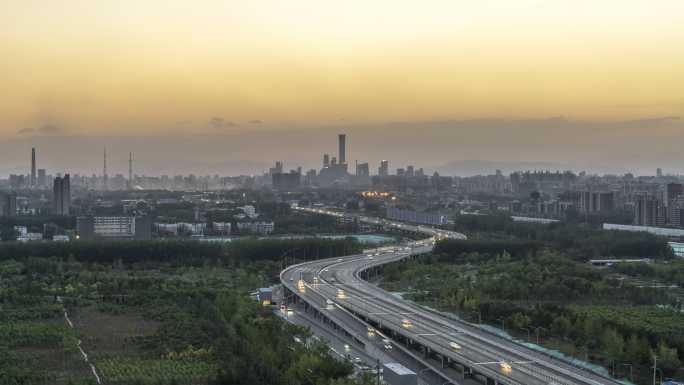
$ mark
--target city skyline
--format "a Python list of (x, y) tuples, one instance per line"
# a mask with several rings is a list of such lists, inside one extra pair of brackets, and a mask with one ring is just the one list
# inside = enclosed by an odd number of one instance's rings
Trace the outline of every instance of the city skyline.
[[(136, 152), (136, 172), (140, 174), (164, 174), (187, 173), (232, 175), (245, 174), (259, 174), (267, 171), (274, 159), (284, 160), (289, 168), (301, 166), (305, 169), (318, 167), (322, 152), (334, 153), (335, 135), (342, 132), (350, 135), (348, 163), (353, 165), (356, 160), (374, 165), (387, 158), (394, 165), (421, 164), (427, 171), (453, 175), (470, 175), (492, 173), (498, 168), (508, 172), (530, 169), (570, 170), (594, 173), (628, 173), (651, 175), (657, 167), (671, 174), (684, 174), (684, 154), (680, 151), (678, 138), (682, 121), (675, 117), (612, 122), (576, 121), (560, 118), (509, 121), (493, 120), (415, 122), (395, 122), (372, 126), (358, 125), (325, 126), (313, 131), (294, 128), (290, 130), (268, 130), (251, 133), (232, 133), (208, 135), (132, 136), (97, 136), (39, 135), (0, 141), (0, 175), (27, 173), (26, 154), (34, 146), (40, 151), (39, 163), (48, 164), (53, 172), (91, 174), (102, 174), (102, 148), (106, 146), (111, 154), (110, 174), (128, 174), (128, 152)], [(644, 126), (648, 132), (661, 131), (635, 141), (634, 137), (643, 131)], [(577, 127), (588, 127), (592, 133), (577, 135)]]

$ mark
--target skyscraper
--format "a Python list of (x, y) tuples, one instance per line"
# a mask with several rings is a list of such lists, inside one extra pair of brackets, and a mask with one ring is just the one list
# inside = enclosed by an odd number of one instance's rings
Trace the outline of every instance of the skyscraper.
[(635, 201), (634, 224), (644, 226), (661, 226), (665, 224), (666, 218), (666, 213), (665, 206), (661, 200), (649, 195), (645, 195), (640, 197)]
[(329, 167), (330, 165), (330, 158), (329, 154), (324, 154), (323, 157), (323, 167)]
[(387, 160), (382, 160), (380, 164), (380, 166), (378, 170), (378, 175), (381, 176), (387, 176), (389, 173), (389, 164)]
[(58, 215), (70, 215), (70, 202), (71, 198), (70, 193), (70, 175), (65, 173), (64, 177), (55, 177), (53, 185), (53, 214)]
[(605, 211), (612, 211), (615, 207), (615, 194), (611, 192), (579, 191), (577, 195), (578, 208), (580, 212), (587, 213), (591, 213)]
[(684, 194), (684, 184), (678, 183), (668, 183), (666, 187), (666, 193), (667, 195), (665, 200), (665, 204), (669, 206), (672, 201), (676, 199), (680, 196)]
[(344, 134), (339, 134), (338, 137), (338, 144), (339, 148), (338, 159), (339, 164), (346, 164), (346, 135)]
[(31, 187), (35, 187), (36, 183), (36, 153), (35, 148), (32, 148), (31, 169), (31, 176), (30, 185)]
[(4, 216), (8, 217), (16, 215), (17, 201), (17, 196), (15, 192), (10, 192), (6, 193), (0, 192), (0, 216)]
[(356, 176), (363, 177), (368, 177), (369, 175), (369, 164), (366, 162), (362, 163), (358, 163), (356, 166)]
[(46, 170), (44, 169), (38, 169), (37, 172), (37, 183), (40, 188), (45, 188), (47, 185), (47, 181)]
[(275, 163), (275, 167), (273, 167), (269, 168), (269, 175), (279, 174), (283, 173), (283, 171), (284, 165), (282, 161), (276, 161)]

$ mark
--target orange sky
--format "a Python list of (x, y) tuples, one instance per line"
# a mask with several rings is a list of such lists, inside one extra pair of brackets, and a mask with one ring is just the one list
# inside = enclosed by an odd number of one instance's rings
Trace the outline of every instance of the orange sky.
[(341, 122), (365, 123), (482, 118), (542, 118), (557, 116), (605, 121), (681, 115), (684, 106), (684, 2), (680, 0), (496, 0), (348, 1), (208, 0), (192, 2), (177, 0), (4, 0), (0, 12), (0, 137), (14, 137), (19, 132), (105, 135), (189, 132), (201, 133), (218, 128), (210, 124), (211, 117), (222, 117), (226, 130), (256, 129), (249, 121), (262, 121), (261, 127), (308, 127)]

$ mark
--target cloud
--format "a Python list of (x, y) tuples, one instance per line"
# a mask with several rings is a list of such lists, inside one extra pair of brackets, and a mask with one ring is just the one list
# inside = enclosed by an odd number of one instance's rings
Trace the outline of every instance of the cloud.
[(17, 135), (55, 135), (59, 134), (63, 132), (63, 128), (55, 124), (49, 123), (38, 127), (39, 128), (27, 127), (23, 128), (17, 131)]
[(209, 124), (212, 128), (219, 129), (223, 129), (237, 126), (237, 124), (231, 121), (225, 120), (224, 118), (220, 117), (213, 117), (209, 120)]
[(47, 135), (52, 135), (60, 133), (62, 130), (62, 128), (54, 124), (46, 124), (36, 129), (37, 133)]
[(264, 122), (261, 120), (255, 119), (257, 120), (251, 120), (247, 123), (254, 124), (260, 124)]
[(648, 118), (632, 120), (622, 122), (622, 124), (630, 127), (637, 126), (635, 127), (647, 126), (651, 126), (655, 125), (657, 126), (668, 123), (675, 122), (680, 120), (680, 116), (664, 116), (662, 117)]

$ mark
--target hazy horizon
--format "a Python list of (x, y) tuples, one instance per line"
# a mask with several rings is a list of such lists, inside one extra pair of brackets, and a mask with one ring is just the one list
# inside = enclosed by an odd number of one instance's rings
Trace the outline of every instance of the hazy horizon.
[[(277, 160), (284, 160), (286, 168), (320, 168), (324, 152), (337, 156), (337, 133), (347, 133), (347, 158), (352, 170), (355, 161), (370, 163), (371, 172), (375, 171), (381, 159), (389, 159), (391, 170), (408, 165), (452, 175), (470, 175), (493, 172), (497, 168), (507, 172), (524, 169), (542, 169), (583, 171), (601, 173), (633, 173), (651, 176), (659, 166), (667, 173), (684, 174), (684, 154), (680, 150), (683, 123), (677, 116), (660, 118), (612, 122), (577, 121), (561, 118), (530, 120), (482, 120), (415, 122), (394, 122), (371, 125), (332, 125), (315, 128), (273, 127), (264, 122), (264, 126), (249, 132), (238, 131), (208, 132), (200, 134), (179, 133), (167, 136), (133, 135), (104, 136), (77, 134), (61, 131), (25, 133), (0, 142), (0, 175), (28, 172), (31, 147), (36, 147), (38, 154), (38, 168), (47, 168), (49, 172), (102, 173), (102, 149), (107, 146), (109, 174), (127, 173), (129, 151), (134, 153), (136, 173), (149, 175), (190, 173), (231, 175), (244, 174), (258, 174), (265, 171)], [(643, 130), (659, 133), (634, 141)]]

